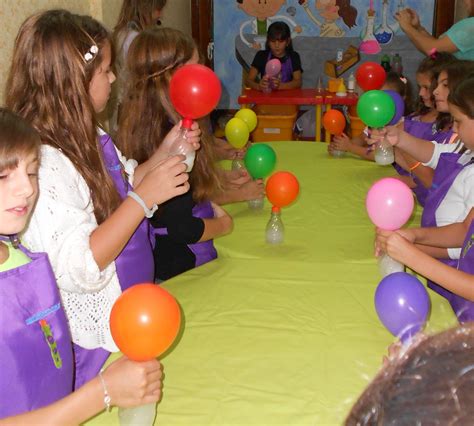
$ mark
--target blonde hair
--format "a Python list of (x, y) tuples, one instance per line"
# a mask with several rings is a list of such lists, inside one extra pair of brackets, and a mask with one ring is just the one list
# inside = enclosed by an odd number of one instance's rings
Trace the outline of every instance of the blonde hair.
[[(148, 160), (160, 144), (171, 126), (179, 121), (180, 117), (173, 107), (169, 97), (169, 83), (174, 72), (189, 61), (197, 50), (196, 45), (192, 39), (178, 30), (167, 28), (149, 28), (140, 33), (132, 43), (129, 52), (127, 62), (128, 79), (120, 117), (117, 142), (124, 155), (135, 159), (140, 163)], [(212, 136), (210, 132), (210, 122), (206, 119), (201, 119), (199, 123), (202, 131), (201, 140), (201, 149), (197, 152), (194, 167), (190, 175), (190, 180), (194, 201), (201, 201), (209, 198), (220, 185), (214, 163), (214, 157), (212, 147)]]
[[(89, 93), (89, 86), (92, 78), (102, 61), (103, 48), (110, 42), (110, 37), (102, 25), (90, 17), (74, 15), (64, 10), (52, 10), (37, 14), (27, 19), (21, 27), (15, 42), (13, 58), (7, 83), (6, 105), (25, 119), (39, 132), (42, 142), (61, 150), (69, 159), (84, 179), (89, 187), (94, 208), (94, 213), (98, 223), (102, 223), (115, 209), (120, 203), (120, 198), (102, 160), (102, 153), (97, 132), (98, 125)], [(98, 52), (93, 57), (86, 55), (94, 45), (98, 47)]]

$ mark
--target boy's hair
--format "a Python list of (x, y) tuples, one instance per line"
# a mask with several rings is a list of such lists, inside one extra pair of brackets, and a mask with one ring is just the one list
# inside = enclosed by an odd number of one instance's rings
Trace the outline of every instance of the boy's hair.
[[(448, 102), (453, 105), (457, 107), (466, 115), (471, 119), (474, 120), (474, 70), (470, 75), (459, 84), (454, 90), (450, 91), (448, 98)], [(448, 82), (449, 85), (449, 79)]]
[[(126, 91), (122, 105), (117, 142), (124, 155), (135, 159), (140, 163), (149, 159), (161, 143), (170, 127), (181, 119), (170, 101), (169, 92), (169, 86), (172, 75), (180, 67), (186, 64), (192, 57), (197, 48), (192, 38), (175, 29), (154, 27), (147, 29), (140, 33), (131, 44), (127, 60), (128, 79)], [(219, 186), (212, 147), (212, 137), (209, 123), (203, 119), (199, 121), (202, 133), (201, 138), (201, 148), (196, 154), (195, 164), (190, 175), (190, 183), (195, 201), (201, 201), (209, 198)]]
[(409, 425), (424, 424), (457, 425), (472, 424), (474, 413), (474, 323), (467, 323), (461, 326), (451, 329), (427, 338), (411, 347), (397, 359), (382, 369), (356, 402), (346, 420), (345, 426), (383, 425)]
[(288, 25), (285, 22), (279, 21), (274, 22), (268, 27), (267, 32), (266, 44), (265, 47), (267, 50), (270, 49), (269, 45), (269, 41), (274, 40), (288, 40), (289, 42), (288, 47), (287, 45), (286, 51), (289, 52), (293, 51), (292, 41), (291, 36), (291, 31)]
[(342, 18), (344, 23), (350, 28), (357, 25), (356, 22), (358, 11), (355, 7), (351, 5), (351, 0), (336, 0), (336, 4), (339, 8), (338, 14)]
[(39, 135), (26, 121), (16, 114), (4, 108), (0, 108), (0, 172), (17, 167), (20, 160), (31, 153), (39, 153), (41, 142)]
[[(7, 83), (6, 100), (7, 106), (28, 121), (40, 134), (42, 142), (61, 150), (69, 159), (84, 179), (90, 190), (95, 216), (100, 225), (116, 208), (120, 203), (120, 198), (102, 160), (101, 150), (97, 132), (98, 125), (89, 93), (89, 86), (95, 72), (101, 65), (104, 46), (110, 43), (109, 35), (102, 25), (90, 17), (74, 15), (64, 10), (52, 10), (34, 15), (26, 20), (20, 28), (15, 44), (12, 63)], [(98, 46), (98, 52), (94, 53), (92, 46)]]
[(166, 6), (167, 0), (123, 0), (117, 23), (113, 30), (113, 38), (116, 42), (118, 34), (132, 25), (136, 31), (141, 31), (154, 24), (153, 19), (153, 12), (160, 10), (160, 11)]
[(400, 77), (398, 73), (391, 71), (386, 73), (386, 77), (385, 84), (389, 84), (394, 87), (396, 92), (403, 98), (405, 106), (405, 110), (404, 114), (406, 115), (410, 114), (413, 110), (413, 95), (412, 86), (409, 80), (404, 77)]

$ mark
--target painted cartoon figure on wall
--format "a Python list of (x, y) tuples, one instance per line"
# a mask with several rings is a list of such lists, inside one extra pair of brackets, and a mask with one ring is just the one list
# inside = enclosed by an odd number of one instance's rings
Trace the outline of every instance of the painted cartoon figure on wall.
[[(267, 29), (270, 24), (275, 21), (282, 21), (288, 24), (292, 30), (292, 38), (302, 32), (302, 27), (287, 15), (276, 15), (287, 0), (236, 0), (239, 8), (248, 15), (256, 18), (243, 22), (240, 28), (240, 37), (243, 43), (247, 46), (259, 50), (263, 48), (265, 44)], [(244, 33), (257, 35), (252, 40), (245, 36)], [(250, 31), (246, 28), (250, 26)]]
[(315, 17), (310, 7), (308, 0), (299, 0), (299, 4), (302, 6), (309, 17), (316, 25), (320, 27), (320, 37), (343, 37), (345, 34), (345, 30), (339, 26), (338, 21), (340, 17), (344, 24), (350, 29), (357, 25), (356, 20), (358, 13), (357, 9), (351, 5), (351, 0), (316, 0), (314, 6), (321, 18), (323, 18), (322, 21)]

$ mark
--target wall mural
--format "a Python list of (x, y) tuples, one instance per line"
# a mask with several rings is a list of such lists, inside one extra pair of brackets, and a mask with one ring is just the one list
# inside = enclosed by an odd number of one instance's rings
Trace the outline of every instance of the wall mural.
[[(257, 51), (264, 48), (267, 28), (273, 21), (285, 21), (291, 28), (294, 48), (301, 56), (303, 71), (303, 87), (314, 87), (318, 77), (328, 78), (324, 71), (324, 62), (335, 59), (338, 51), (353, 52), (354, 47), (359, 48), (361, 61), (381, 61), (382, 57), (393, 58), (397, 53), (402, 57), (404, 74), (413, 81), (416, 68), (422, 56), (400, 30), (397, 22), (393, 17), (398, 10), (409, 7), (417, 11), (421, 20), (421, 24), (430, 32), (432, 28), (435, 0), (214, 0), (214, 59), (215, 69), (223, 84), (224, 92), (218, 108), (225, 109), (238, 108), (237, 98), (241, 91), (242, 69), (248, 69)], [(341, 75), (347, 79), (349, 70)]]

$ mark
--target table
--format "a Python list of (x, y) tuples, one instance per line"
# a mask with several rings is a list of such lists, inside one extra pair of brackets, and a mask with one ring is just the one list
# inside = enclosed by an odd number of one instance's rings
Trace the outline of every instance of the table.
[[(348, 156), (340, 159), (328, 157), (325, 145), (301, 142), (276, 142), (271, 144), (277, 154), (277, 170), (291, 170), (300, 180), (301, 190), (298, 201), (282, 211), (282, 218), (286, 227), (285, 242), (279, 246), (270, 246), (264, 243), (264, 229), (270, 214), (268, 202), (261, 213), (251, 212), (243, 202), (228, 207), (234, 218), (234, 232), (215, 241), (220, 258), (169, 281), (163, 285), (179, 300), (184, 312), (184, 329), (178, 345), (162, 360), (165, 374), (163, 399), (159, 405), (156, 425), (259, 425), (270, 424), (313, 425), (340, 425), (357, 397), (379, 368), (387, 347), (394, 339), (379, 322), (373, 304), (374, 292), (380, 278), (373, 255), (373, 227), (365, 214), (364, 197), (374, 180), (394, 173), (392, 169)], [(457, 323), (448, 303), (430, 290), (432, 312), (427, 331), (439, 331)], [(94, 419), (90, 425), (117, 424), (116, 409)], [(418, 210), (413, 223), (420, 220)]]
[[(238, 99), (238, 103), (245, 107), (251, 104), (286, 105), (314, 105), (316, 117), (315, 123), (315, 141), (321, 141), (321, 131), (322, 105), (326, 105), (326, 111), (330, 110), (333, 105), (344, 105), (351, 106), (356, 105), (358, 99), (357, 95), (353, 93), (349, 93), (344, 97), (338, 97), (333, 93), (326, 91), (320, 91), (316, 89), (298, 89), (280, 90), (267, 93), (253, 89), (246, 88)], [(329, 143), (331, 135), (327, 130), (325, 133), (325, 141)]]

